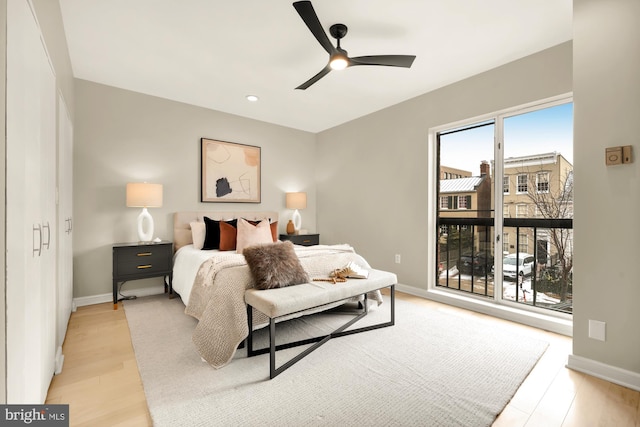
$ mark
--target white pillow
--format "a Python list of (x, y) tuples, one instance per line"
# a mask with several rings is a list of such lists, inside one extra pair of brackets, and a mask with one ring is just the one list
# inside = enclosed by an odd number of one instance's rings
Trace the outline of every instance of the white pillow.
[(190, 222), (190, 226), (192, 235), (192, 239), (194, 248), (200, 250), (203, 248), (206, 234), (206, 227), (204, 222)]
[(263, 220), (255, 226), (240, 217), (237, 223), (237, 232), (236, 253), (243, 253), (244, 248), (258, 244), (273, 243), (273, 240), (271, 232), (271, 228), (268, 220)]

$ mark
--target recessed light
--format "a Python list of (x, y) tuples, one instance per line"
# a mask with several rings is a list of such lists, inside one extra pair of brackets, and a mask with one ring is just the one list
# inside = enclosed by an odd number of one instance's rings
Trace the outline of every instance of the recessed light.
[(259, 100), (258, 96), (254, 95), (247, 95), (246, 98), (248, 101), (253, 102), (257, 102)]

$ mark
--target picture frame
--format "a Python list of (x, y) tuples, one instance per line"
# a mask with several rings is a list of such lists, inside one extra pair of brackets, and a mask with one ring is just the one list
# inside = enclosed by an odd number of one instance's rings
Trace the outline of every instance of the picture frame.
[(201, 202), (252, 203), (261, 203), (261, 147), (205, 138), (201, 138)]

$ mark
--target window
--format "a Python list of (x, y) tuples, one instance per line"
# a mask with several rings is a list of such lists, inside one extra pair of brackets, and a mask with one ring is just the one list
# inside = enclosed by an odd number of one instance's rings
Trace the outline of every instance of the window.
[(518, 248), (519, 252), (523, 253), (527, 253), (529, 248), (528, 241), (528, 235), (523, 233), (522, 233), (520, 234), (519, 235), (519, 239)]
[(440, 196), (440, 209), (449, 209), (449, 197), (445, 196)]
[(528, 205), (524, 204), (519, 204), (517, 205), (516, 206), (516, 218), (524, 218), (528, 217)]
[[(445, 208), (437, 211), (436, 225), (439, 217), (450, 225), (448, 238), (438, 236), (439, 229), (434, 229), (435, 237), (429, 236), (434, 249), (436, 263), (430, 262), (429, 269), (445, 262), (449, 265), (462, 262), (462, 254), (483, 251), (490, 255), (496, 272), (479, 278), (474, 275), (429, 275), (429, 293), (434, 286), (477, 295), (499, 304), (504, 302), (534, 309), (548, 308), (560, 315), (572, 313), (572, 283), (569, 270), (572, 265), (572, 225), (564, 219), (572, 218), (573, 158), (572, 144), (573, 106), (569, 97), (555, 97), (550, 100), (532, 103), (447, 126), (429, 129), (429, 158), (439, 170), (432, 171), (435, 181), (429, 192), (430, 209), (437, 209), (438, 204)], [(491, 165), (490, 180), (482, 181), (474, 188), (452, 185), (466, 183), (461, 181), (446, 182), (447, 187), (437, 187), (446, 170), (453, 179), (460, 175), (480, 177), (487, 162)], [(539, 261), (546, 256), (559, 273), (544, 279), (535, 274), (533, 256)], [(521, 268), (525, 275), (520, 283), (515, 278), (504, 259), (519, 253)], [(446, 202), (436, 197), (445, 194), (449, 196)], [(471, 195), (472, 199), (464, 199), (463, 194)], [(542, 221), (543, 218), (563, 221)], [(552, 234), (561, 238), (547, 238)]]
[(470, 200), (471, 196), (458, 196), (458, 209), (470, 209)]
[(540, 193), (548, 193), (549, 191), (549, 173), (547, 172), (540, 172), (538, 173), (537, 174), (536, 182), (537, 192)]
[(527, 193), (528, 191), (528, 178), (526, 174), (519, 174), (517, 177), (517, 193)]

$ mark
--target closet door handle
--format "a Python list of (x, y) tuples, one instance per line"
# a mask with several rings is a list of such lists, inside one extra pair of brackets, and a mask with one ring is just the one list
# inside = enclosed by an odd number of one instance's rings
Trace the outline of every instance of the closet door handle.
[(43, 228), (46, 228), (47, 232), (47, 239), (46, 243), (43, 243), (42, 246), (46, 247), (47, 250), (49, 250), (50, 246), (51, 234), (49, 222), (47, 222), (46, 225), (43, 226)]
[(69, 219), (69, 233), (71, 233), (73, 229), (73, 222), (71, 216)]
[[(32, 247), (33, 247), (32, 251), (32, 256), (35, 257), (37, 252), (37, 256), (41, 256), (42, 246), (42, 229), (40, 224), (35, 224), (37, 225), (33, 225), (33, 232)], [(35, 236), (38, 235), (38, 245), (35, 244)], [(38, 232), (36, 235), (36, 231)]]

